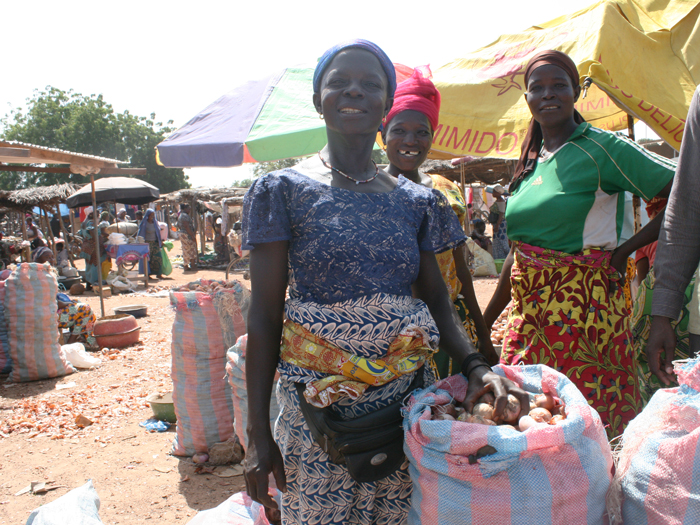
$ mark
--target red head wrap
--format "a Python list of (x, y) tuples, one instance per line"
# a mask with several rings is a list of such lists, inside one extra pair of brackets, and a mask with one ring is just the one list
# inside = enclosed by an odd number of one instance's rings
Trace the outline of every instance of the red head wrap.
[[(534, 169), (542, 144), (543, 135), (539, 123), (532, 118), (527, 133), (521, 148), (521, 154), (515, 169), (510, 188), (511, 192), (515, 189), (526, 175)], [(526, 88), (532, 73), (538, 68), (547, 65), (554, 65), (565, 71), (570, 78), (574, 87), (580, 86), (580, 77), (576, 65), (570, 57), (562, 52), (554, 50), (547, 50), (537, 54), (528, 62), (525, 72), (524, 81)], [(578, 124), (586, 121), (578, 111), (574, 109), (574, 121)]]
[(430, 70), (428, 66), (414, 69), (412, 76), (400, 83), (397, 87), (394, 97), (394, 102), (392, 107), (384, 122), (385, 129), (393, 117), (403, 111), (412, 110), (426, 114), (434, 132), (438, 125), (441, 97), (439, 92), (433, 83), (430, 79)]

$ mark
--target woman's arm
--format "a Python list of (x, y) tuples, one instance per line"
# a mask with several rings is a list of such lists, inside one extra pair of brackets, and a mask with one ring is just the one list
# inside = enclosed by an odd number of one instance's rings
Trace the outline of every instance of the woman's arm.
[[(665, 214), (661, 212), (637, 233), (616, 249), (613, 253), (610, 264), (614, 268), (624, 277), (626, 274), (627, 260), (630, 254), (641, 248), (658, 240), (660, 229), (663, 223)], [(668, 198), (673, 182), (671, 180), (655, 197)]]
[(251, 299), (247, 325), (248, 339), (246, 354), (246, 380), (248, 396), (248, 422), (247, 431), (249, 444), (245, 460), (245, 471), (246, 489), (251, 498), (269, 508), (278, 508), (275, 502), (268, 493), (268, 476), (272, 472), (279, 490), (286, 491), (286, 482), (282, 457), (271, 431), (269, 418), (272, 387), (279, 355), (287, 277), (288, 241), (257, 244), (250, 254)]
[(503, 311), (509, 303), (511, 299), (511, 286), (510, 279), (512, 266), (514, 262), (514, 253), (512, 247), (504, 263), (500, 275), (498, 284), (493, 296), (484, 312), (484, 319), (486, 325), (490, 330), (498, 317)]
[[(433, 252), (421, 252), (419, 276), (413, 285), (413, 292), (414, 296), (424, 301), (428, 307), (435, 321), (439, 331), (441, 340), (440, 345), (456, 363), (462, 364), (467, 356), (478, 352), (466, 332), (450, 299), (436, 260)], [(492, 392), (496, 398), (495, 408), (496, 418), (500, 418), (507, 402), (507, 394), (513, 394), (518, 398), (524, 411), (529, 405), (529, 399), (527, 393), (510, 381), (495, 374), (486, 366), (480, 366), (472, 370), (468, 378), (469, 384), (464, 406), (470, 411), (477, 399), (487, 392)]]
[(490, 331), (485, 322), (474, 291), (472, 276), (467, 263), (467, 253), (468, 249), (465, 243), (453, 250), (453, 255), (455, 262), (457, 276), (462, 285), (461, 290), (461, 294), (469, 311), (470, 316), (474, 322), (481, 352), (486, 358), (490, 365), (493, 366), (497, 364), (499, 360), (499, 355), (495, 352), (490, 336)]

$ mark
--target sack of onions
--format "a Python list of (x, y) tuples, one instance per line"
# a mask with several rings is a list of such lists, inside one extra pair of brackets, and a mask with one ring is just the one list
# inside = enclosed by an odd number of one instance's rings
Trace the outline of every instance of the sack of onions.
[(466, 395), (467, 379), (459, 373), (416, 392), (410, 398), (404, 424), (406, 437), (404, 448), (410, 463), (409, 470), (413, 484), (412, 506), (407, 523), (417, 525), (421, 523), (466, 525), (486, 523), (504, 525), (547, 523), (558, 524), (607, 524), (606, 499), (612, 476), (612, 455), (601, 420), (574, 384), (564, 375), (544, 365), (514, 366), (494, 366), (494, 372), (515, 382), (531, 394), (530, 414), (520, 417), (521, 408), (516, 398), (509, 399), (503, 425), (492, 421), (492, 399), (484, 396), (469, 415), (460, 407)]
[(700, 357), (690, 360), (674, 363), (680, 387), (658, 390), (641, 413), (629, 423), (622, 436), (621, 444), (616, 453), (617, 464), (614, 487), (621, 488), (622, 506), (622, 519), (612, 523), (639, 524), (668, 524), (700, 523), (700, 455), (697, 450), (700, 443)]

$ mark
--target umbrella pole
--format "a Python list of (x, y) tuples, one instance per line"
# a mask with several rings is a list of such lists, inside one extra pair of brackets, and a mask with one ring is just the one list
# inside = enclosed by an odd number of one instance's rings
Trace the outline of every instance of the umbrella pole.
[(99, 241), (99, 233), (97, 209), (96, 202), (95, 183), (94, 174), (90, 173), (93, 214), (94, 229), (93, 230), (98, 270), (99, 293), (100, 297), (101, 316), (105, 317), (104, 299), (103, 294), (102, 278), (101, 273), (102, 273), (100, 256)]
[(116, 201), (114, 201), (115, 217), (115, 222), (117, 226), (117, 233), (120, 233), (119, 225), (118, 216), (116, 209)]
[[(633, 196), (634, 229), (635, 233), (639, 232), (642, 226), (641, 223), (641, 200), (639, 196), (633, 194)], [(634, 119), (632, 115), (628, 114), (627, 116), (628, 134), (629, 138), (633, 141), (636, 141), (635, 137), (634, 128)]]
[(56, 204), (56, 211), (58, 214), (60, 227), (63, 234), (64, 240), (64, 250), (67, 250), (68, 257), (71, 264), (75, 269), (76, 266), (72, 254), (69, 248), (69, 239), (68, 234), (65, 228), (65, 226), (60, 213), (60, 204)]
[[(20, 212), (21, 225), (23, 238), (24, 241), (28, 241), (27, 229), (26, 224), (26, 217), (24, 212)], [(25, 262), (31, 262), (31, 252), (29, 247), (26, 247), (21, 250), (23, 258), (24, 258)]]

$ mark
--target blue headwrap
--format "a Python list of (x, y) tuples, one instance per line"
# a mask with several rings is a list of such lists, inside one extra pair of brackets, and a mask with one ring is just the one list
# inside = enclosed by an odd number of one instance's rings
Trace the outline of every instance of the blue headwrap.
[[(140, 223), (137, 235), (145, 238), (146, 230), (146, 226), (148, 219), (151, 214), (155, 214), (154, 210), (149, 208), (146, 211), (143, 218)], [(162, 240), (160, 234), (160, 230), (158, 222), (154, 216), (155, 233), (156, 239), (158, 242), (159, 246), (162, 246)]]
[(349, 48), (359, 48), (368, 51), (377, 57), (386, 74), (389, 85), (388, 93), (389, 97), (393, 97), (397, 86), (395, 69), (393, 64), (384, 51), (375, 44), (369, 41), (361, 39), (357, 39), (339, 44), (327, 50), (319, 60), (314, 72), (313, 81), (313, 87), (314, 93), (319, 93), (323, 74), (325, 70), (336, 55), (342, 51)]

